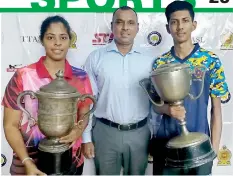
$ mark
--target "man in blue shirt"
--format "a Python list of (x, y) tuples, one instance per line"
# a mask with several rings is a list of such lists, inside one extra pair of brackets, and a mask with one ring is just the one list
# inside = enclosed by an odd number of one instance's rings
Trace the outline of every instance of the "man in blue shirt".
[[(196, 29), (197, 23), (194, 19), (194, 13), (192, 5), (185, 1), (175, 1), (168, 5), (165, 12), (168, 24), (166, 25), (168, 33), (173, 37), (174, 45), (171, 50), (165, 53), (154, 61), (153, 70), (155, 70), (158, 66), (169, 63), (175, 63), (188, 64), (194, 72), (191, 88), (191, 93), (194, 95), (198, 95), (201, 89), (203, 71), (194, 67), (196, 66), (205, 66), (207, 69), (204, 81), (204, 89), (200, 98), (194, 101), (187, 97), (184, 101), (184, 106), (170, 106), (167, 104), (161, 107), (153, 106), (153, 108), (157, 114), (161, 114), (162, 118), (158, 118), (160, 124), (156, 134), (154, 134), (153, 143), (151, 148), (153, 156), (153, 175), (169, 174), (182, 175), (182, 174), (191, 175), (206, 175), (211, 174), (212, 166), (212, 162), (211, 162), (199, 167), (191, 169), (174, 169), (165, 167), (166, 149), (165, 144), (172, 138), (180, 134), (180, 126), (178, 122), (186, 117), (187, 129), (191, 132), (199, 132), (207, 134), (211, 137), (211, 142), (216, 153), (218, 152), (221, 135), (222, 123), (221, 102), (226, 104), (230, 99), (230, 93), (226, 82), (222, 64), (217, 55), (200, 47), (198, 43), (193, 44), (191, 38), (191, 33)], [(210, 133), (207, 115), (208, 104), (209, 96), (211, 99), (211, 121), (210, 125), (211, 131)], [(158, 101), (158, 96), (153, 88), (150, 93), (154, 96), (153, 99)]]
[(127, 5), (116, 10), (113, 14), (111, 26), (114, 36), (114, 40), (107, 46), (94, 51), (90, 54), (85, 64), (85, 68), (90, 78), (94, 94), (97, 98), (97, 107), (94, 113), (95, 121), (93, 121), (93, 126), (91, 130), (90, 122), (83, 135), (83, 151), (86, 158), (94, 158), (97, 175), (120, 175), (122, 166), (124, 175), (144, 175), (147, 167), (148, 157), (148, 144), (151, 135), (147, 121), (149, 114), (149, 109), (150, 105), (148, 97), (139, 84), (140, 80), (150, 75), (151, 68), (154, 58), (143, 54), (134, 44), (134, 40), (139, 29), (138, 18), (136, 12)]

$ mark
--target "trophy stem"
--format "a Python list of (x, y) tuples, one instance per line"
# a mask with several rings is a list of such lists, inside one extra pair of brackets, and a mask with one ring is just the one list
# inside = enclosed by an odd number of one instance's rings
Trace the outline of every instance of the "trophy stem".
[[(184, 135), (188, 135), (189, 134), (189, 130), (188, 132), (186, 125), (186, 120), (185, 119), (180, 121), (181, 129), (181, 134)], [(174, 106), (183, 106), (183, 100), (179, 100), (181, 101), (174, 102), (171, 104), (169, 105)]]
[(59, 138), (57, 137), (48, 137), (46, 138), (55, 144), (59, 144), (60, 142), (59, 143)]
[(189, 131), (187, 129), (186, 125), (186, 121), (185, 120), (181, 120), (180, 122), (181, 128), (181, 134), (186, 135), (190, 134), (189, 133)]
[(170, 103), (171, 106), (183, 106), (183, 100), (179, 100), (181, 101), (178, 101)]

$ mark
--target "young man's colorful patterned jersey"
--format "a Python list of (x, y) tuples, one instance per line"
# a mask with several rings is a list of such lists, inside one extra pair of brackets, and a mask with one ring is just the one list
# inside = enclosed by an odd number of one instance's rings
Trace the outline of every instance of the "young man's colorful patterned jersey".
[[(185, 59), (181, 59), (175, 55), (174, 47), (172, 47), (170, 51), (164, 54), (156, 59), (153, 65), (153, 70), (160, 66), (164, 64), (171, 63), (175, 63), (188, 64), (194, 72), (192, 82), (190, 93), (197, 97), (201, 89), (202, 81), (203, 71), (199, 66), (205, 66), (207, 70), (205, 75), (203, 92), (200, 98), (196, 100), (192, 100), (187, 96), (184, 101), (184, 106), (186, 110), (186, 115), (187, 127), (189, 131), (194, 132), (201, 132), (210, 135), (210, 133), (207, 116), (208, 103), (209, 97), (221, 97), (221, 103), (227, 103), (230, 99), (230, 94), (225, 78), (223, 67), (220, 60), (215, 54), (200, 47), (199, 44), (195, 44), (193, 51)], [(157, 137), (166, 138), (170, 138), (180, 134), (180, 126), (177, 120), (164, 114), (162, 120), (158, 123), (161, 123), (156, 135)], [(152, 85), (151, 93), (156, 93)]]

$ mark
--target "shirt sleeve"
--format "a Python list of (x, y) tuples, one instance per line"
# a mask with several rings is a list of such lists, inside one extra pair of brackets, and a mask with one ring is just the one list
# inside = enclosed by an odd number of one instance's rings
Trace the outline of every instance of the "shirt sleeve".
[[(95, 65), (93, 60), (97, 57), (95, 51), (88, 56), (88, 57), (85, 63), (84, 69), (87, 73), (89, 77), (90, 81), (94, 96), (97, 98), (98, 98), (98, 90), (96, 76), (94, 66)], [(92, 122), (93, 114), (91, 114), (89, 120), (88, 124), (83, 133), (82, 138), (82, 143), (87, 143), (92, 142), (91, 134), (92, 126)]]
[(19, 94), (23, 91), (22, 78), (19, 72), (17, 71), (16, 71), (10, 80), (6, 87), (2, 102), (2, 105), (5, 107), (10, 108), (16, 110), (20, 110), (17, 104), (17, 98)]
[(156, 70), (158, 66), (158, 62), (159, 58), (156, 58), (153, 63), (152, 66), (152, 70), (155, 71)]
[(231, 97), (230, 93), (228, 89), (228, 86), (226, 82), (226, 79), (223, 66), (219, 58), (216, 58), (212, 64), (211, 65), (212, 68), (210, 74), (210, 95), (212, 98), (219, 97), (221, 98), (221, 102), (223, 103), (227, 103), (230, 99)]
[(94, 95), (98, 98), (99, 91), (98, 89), (98, 85), (96, 75), (96, 64), (97, 66), (96, 60), (98, 59), (99, 55), (98, 51), (93, 51), (88, 57), (85, 63), (84, 68), (84, 69), (87, 73), (89, 77), (92, 89)]
[[(153, 85), (152, 81), (151, 80), (150, 93), (152, 95), (150, 95), (152, 99), (156, 102), (156, 101), (160, 101), (160, 98), (157, 93)], [(156, 70), (158, 66), (157, 62), (159, 59), (160, 58), (156, 58), (152, 65), (152, 71), (155, 71)]]

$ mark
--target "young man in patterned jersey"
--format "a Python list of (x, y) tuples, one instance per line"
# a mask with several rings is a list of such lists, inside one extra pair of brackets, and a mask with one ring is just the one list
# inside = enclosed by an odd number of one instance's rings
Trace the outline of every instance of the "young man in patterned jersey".
[[(198, 95), (201, 88), (203, 71), (194, 67), (196, 66), (205, 66), (207, 69), (204, 82), (204, 87), (203, 92), (200, 98), (194, 101), (187, 97), (184, 101), (184, 106), (180, 107), (170, 106), (167, 104), (161, 107), (154, 106), (153, 108), (155, 112), (162, 115), (156, 135), (153, 139), (152, 145), (153, 163), (153, 175), (169, 174), (182, 175), (182, 174), (191, 175), (206, 175), (211, 174), (212, 166), (212, 162), (206, 164), (192, 169), (177, 169), (165, 167), (166, 148), (165, 145), (170, 139), (180, 134), (180, 129), (179, 120), (186, 118), (186, 126), (190, 132), (199, 132), (207, 134), (211, 138), (211, 142), (216, 153), (218, 152), (222, 128), (222, 122), (221, 103), (227, 103), (230, 99), (230, 93), (226, 82), (222, 64), (218, 57), (215, 54), (200, 47), (198, 43), (193, 44), (191, 38), (191, 33), (196, 29), (197, 23), (194, 19), (194, 13), (192, 5), (185, 1), (175, 1), (168, 5), (165, 12), (168, 24), (166, 25), (168, 33), (172, 36), (174, 42), (174, 46), (167, 52), (155, 60), (153, 66), (154, 71), (158, 66), (169, 63), (175, 63), (188, 64), (194, 71), (194, 75), (195, 79), (192, 80), (191, 91), (193, 95)], [(210, 131), (207, 117), (208, 101), (210, 96), (211, 100), (211, 116)], [(154, 89), (150, 89), (155, 101), (158, 97)]]

